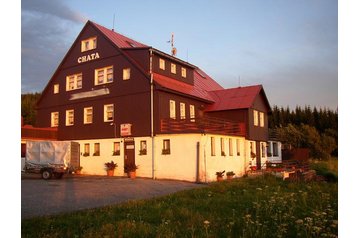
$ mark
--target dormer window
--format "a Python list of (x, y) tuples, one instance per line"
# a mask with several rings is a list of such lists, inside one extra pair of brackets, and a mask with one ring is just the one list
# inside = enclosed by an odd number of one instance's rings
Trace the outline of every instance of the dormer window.
[(97, 37), (92, 37), (85, 40), (82, 40), (81, 45), (81, 52), (84, 52), (90, 50), (95, 49), (97, 45)]
[(171, 64), (171, 73), (176, 74), (176, 65), (172, 63)]
[(186, 78), (186, 68), (183, 68), (182, 66), (181, 71), (181, 76), (184, 78)]
[(159, 59), (159, 68), (163, 70), (165, 70), (165, 60), (163, 59)]

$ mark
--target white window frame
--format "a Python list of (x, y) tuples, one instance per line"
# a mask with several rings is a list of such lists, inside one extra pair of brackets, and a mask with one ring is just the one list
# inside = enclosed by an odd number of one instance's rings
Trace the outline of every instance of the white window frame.
[[(66, 76), (66, 91), (70, 91), (83, 88), (82, 87), (82, 73), (76, 73), (78, 74), (74, 74)], [(74, 85), (71, 85), (71, 80), (73, 80), (72, 84)]]
[[(51, 112), (51, 127), (58, 127), (59, 123), (59, 112)], [(56, 122), (58, 123), (55, 123)]]
[(53, 87), (54, 85), (53, 89), (53, 93), (55, 94), (58, 94), (59, 92), (59, 84), (54, 84)]
[[(102, 68), (95, 69), (95, 85), (100, 85), (110, 83), (112, 83), (114, 79), (114, 68), (112, 64), (111, 66), (107, 66)], [(103, 70), (103, 82), (99, 82), (99, 73), (102, 72)], [(111, 73), (112, 77), (108, 77)], [(112, 72), (109, 71), (111, 70)]]
[(181, 70), (181, 76), (184, 78), (186, 78), (187, 74), (185, 73), (187, 73), (186, 68), (182, 67)]
[(129, 68), (124, 68), (123, 71), (123, 80), (129, 80), (131, 75), (131, 69)]
[(233, 156), (233, 147), (232, 138), (229, 138), (229, 156)]
[(91, 37), (81, 41), (81, 52), (83, 52), (95, 49), (97, 48), (97, 37)]
[(120, 155), (120, 142), (119, 141), (115, 141), (114, 143), (113, 141), (113, 155)]
[(221, 152), (221, 156), (226, 156), (225, 149), (225, 139), (224, 138), (220, 138), (220, 142)]
[[(83, 116), (84, 114), (83, 123), (85, 124), (89, 124), (93, 123), (93, 107), (85, 107), (84, 109)], [(88, 116), (92, 116), (90, 118), (92, 119), (88, 120)]]
[(180, 119), (186, 119), (186, 116), (185, 103), (180, 103)]
[(171, 64), (171, 72), (172, 74), (176, 74), (176, 64), (172, 63)]
[[(93, 156), (100, 156), (100, 143), (94, 143), (94, 152)], [(97, 146), (98, 148), (99, 149), (96, 148)]]
[(190, 105), (189, 107), (190, 111), (189, 109), (190, 116), (190, 120), (191, 122), (195, 122), (195, 106), (194, 105)]
[[(112, 122), (114, 119), (114, 104), (108, 104), (104, 105), (104, 122)], [(112, 113), (112, 119), (109, 119), (108, 115), (111, 111)], [(112, 107), (112, 111), (109, 110), (110, 107)]]
[(241, 144), (240, 139), (236, 139), (236, 146), (237, 152), (237, 156), (241, 156)]
[(261, 158), (266, 158), (267, 156), (266, 147), (266, 143), (265, 142), (261, 142), (260, 145), (261, 149), (260, 147), (261, 154)]
[(253, 116), (254, 122), (254, 126), (258, 126), (259, 125), (258, 116), (258, 111), (257, 110), (253, 110)]
[(171, 119), (176, 119), (176, 102), (174, 100), (170, 100), (169, 103), (169, 111), (170, 115), (169, 115)]
[(264, 120), (264, 113), (262, 112), (260, 112), (259, 116), (260, 114), (260, 127), (264, 127), (264, 123), (265, 125)]
[[(71, 110), (66, 110), (66, 126), (70, 126), (74, 125), (75, 116), (74, 113), (74, 109), (69, 109)], [(72, 113), (72, 117), (71, 119), (71, 115)], [(72, 118), (72, 122), (71, 120)]]
[(279, 156), (279, 149), (278, 142), (272, 142), (272, 156), (276, 157)]
[(159, 68), (163, 70), (165, 70), (165, 60), (160, 58), (159, 61)]

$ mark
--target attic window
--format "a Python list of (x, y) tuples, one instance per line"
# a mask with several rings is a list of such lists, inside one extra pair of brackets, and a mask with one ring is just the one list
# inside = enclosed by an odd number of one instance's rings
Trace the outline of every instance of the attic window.
[(136, 46), (133, 42), (127, 41), (126, 42), (132, 47), (136, 47)]
[(201, 77), (206, 78), (206, 76), (199, 70), (197, 70), (197, 72)]
[(84, 52), (90, 50), (95, 49), (97, 45), (97, 37), (92, 37), (81, 41), (81, 52)]

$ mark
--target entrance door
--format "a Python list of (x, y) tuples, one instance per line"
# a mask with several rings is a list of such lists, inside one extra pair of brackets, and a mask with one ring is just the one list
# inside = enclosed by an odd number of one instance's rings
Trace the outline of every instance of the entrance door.
[[(135, 148), (134, 139), (125, 139), (124, 142), (124, 168), (128, 167), (126, 166), (131, 166), (135, 165)], [(128, 172), (126, 170), (126, 168), (124, 172)]]

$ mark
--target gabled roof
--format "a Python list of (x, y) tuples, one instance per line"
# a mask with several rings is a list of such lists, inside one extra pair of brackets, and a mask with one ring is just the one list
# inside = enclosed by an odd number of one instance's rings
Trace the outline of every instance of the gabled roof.
[(161, 87), (184, 94), (206, 101), (213, 102), (215, 101), (209, 92), (211, 90), (219, 90), (224, 89), (220, 85), (209, 76), (202, 71), (197, 67), (194, 71), (194, 85), (191, 85), (166, 76), (155, 73), (153, 75), (154, 82), (160, 85)]
[(122, 48), (137, 48), (144, 47), (149, 48), (149, 46), (129, 38), (125, 36), (107, 28), (100, 25), (91, 21), (90, 21), (93, 25), (99, 29), (103, 34), (107, 36), (107, 38), (113, 42), (117, 47)]
[(210, 96), (214, 99), (215, 103), (209, 106), (206, 110), (207, 112), (214, 111), (218, 111), (238, 109), (242, 109), (251, 108), (257, 96), (262, 92), (265, 100), (270, 111), (271, 111), (270, 106), (267, 99), (263, 89), (262, 85), (252, 85), (254, 86), (240, 87), (227, 89), (211, 91), (209, 92)]

